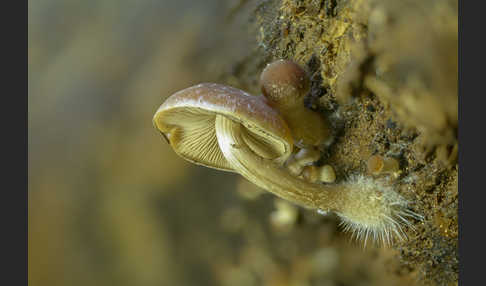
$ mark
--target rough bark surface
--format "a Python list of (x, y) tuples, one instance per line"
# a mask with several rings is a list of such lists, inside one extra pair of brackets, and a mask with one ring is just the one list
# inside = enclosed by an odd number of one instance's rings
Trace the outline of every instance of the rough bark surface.
[(366, 173), (366, 159), (375, 154), (396, 158), (400, 163), (400, 176), (395, 179), (386, 178), (398, 191), (414, 203), (414, 209), (425, 216), (424, 222), (415, 221), (416, 231), (408, 230), (409, 240), (393, 246), (400, 262), (393, 271), (399, 275), (414, 276), (418, 283), (428, 285), (456, 285), (458, 280), (457, 221), (458, 188), (457, 95), (457, 56), (458, 14), (457, 1), (425, 1), (417, 0), (395, 1), (376, 0), (372, 1), (283, 0), (279, 1), (262, 1), (257, 4), (255, 21), (259, 48), (252, 56), (238, 63), (231, 77), (233, 84), (258, 94), (257, 73), (267, 62), (276, 59), (291, 59), (306, 67), (312, 77), (312, 86), (306, 102), (308, 108), (327, 115), (333, 127), (334, 141), (319, 162), (333, 165), (339, 181), (354, 173)]

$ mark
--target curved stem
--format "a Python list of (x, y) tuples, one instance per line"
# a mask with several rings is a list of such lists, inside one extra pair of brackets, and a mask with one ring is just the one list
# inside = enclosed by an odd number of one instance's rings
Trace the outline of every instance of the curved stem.
[(341, 188), (336, 185), (328, 186), (310, 183), (293, 176), (283, 167), (270, 160), (259, 157), (249, 148), (247, 143), (248, 131), (238, 123), (224, 117), (219, 114), (216, 119), (216, 134), (220, 148), (231, 166), (247, 179), (260, 187), (269, 191), (280, 197), (307, 208), (319, 208), (325, 210), (339, 210), (337, 203), (341, 200), (337, 199)]
[(420, 216), (407, 209), (407, 201), (392, 189), (382, 186), (374, 180), (359, 176), (340, 184), (326, 185), (310, 183), (293, 176), (282, 166), (271, 160), (260, 157), (249, 148), (247, 142), (250, 131), (238, 123), (217, 114), (215, 122), (216, 136), (221, 150), (227, 160), (234, 170), (253, 183), (262, 188), (269, 191), (282, 198), (307, 208), (317, 209), (325, 212), (332, 211), (338, 214), (342, 219), (346, 229), (353, 231), (359, 237), (366, 238), (370, 236), (377, 237), (386, 243), (394, 233), (401, 237), (401, 224), (411, 225), (406, 218), (411, 217), (420, 219)]

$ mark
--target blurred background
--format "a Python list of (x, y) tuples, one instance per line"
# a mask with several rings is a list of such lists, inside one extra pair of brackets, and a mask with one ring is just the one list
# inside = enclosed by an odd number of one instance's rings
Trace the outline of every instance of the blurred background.
[(203, 81), (227, 82), (238, 61), (250, 57), (258, 48), (255, 43), (256, 31), (252, 25), (252, 13), (263, 1), (217, 0), (100, 0), (96, 1), (56, 0), (29, 1), (29, 40), (28, 59), (29, 119), (28, 265), (29, 285), (370, 285), (410, 285), (410, 281), (387, 274), (386, 268), (393, 262), (391, 250), (364, 249), (348, 241), (348, 237), (338, 232), (336, 219), (300, 210), (260, 191), (236, 175), (193, 165), (176, 156), (152, 125), (152, 117), (159, 105), (174, 92)]

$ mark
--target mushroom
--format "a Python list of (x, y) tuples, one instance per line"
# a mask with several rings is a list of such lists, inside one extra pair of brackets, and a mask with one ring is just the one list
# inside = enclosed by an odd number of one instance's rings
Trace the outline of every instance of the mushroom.
[(278, 60), (267, 65), (261, 74), (260, 79), (261, 89), (264, 96), (269, 99), (270, 105), (280, 111), (285, 120), (288, 124), (297, 146), (301, 147), (320, 146), (330, 137), (330, 131), (326, 119), (316, 112), (305, 107), (304, 99), (309, 90), (309, 79), (304, 69), (294, 62), (289, 60)]
[(405, 217), (417, 217), (406, 208), (408, 202), (391, 189), (382, 186), (371, 180), (365, 180), (359, 177), (340, 184), (323, 185), (311, 183), (290, 174), (283, 164), (289, 157), (293, 148), (293, 137), (285, 121), (276, 110), (271, 107), (265, 97), (251, 95), (241, 90), (215, 83), (203, 83), (180, 91), (169, 97), (159, 108), (153, 118), (154, 125), (164, 136), (178, 155), (194, 163), (222, 170), (236, 172), (260, 187), (280, 197), (303, 207), (317, 209), (322, 212), (335, 211), (344, 221), (345, 228), (352, 230), (359, 236), (380, 238), (384, 241), (389, 239), (393, 231), (400, 236), (400, 221), (410, 224)]
[(308, 165), (310, 166), (305, 166), (302, 173), (303, 178), (309, 181), (314, 183), (319, 182), (331, 183), (335, 181), (336, 177), (333, 167), (329, 165), (325, 165), (320, 167), (318, 167), (314, 165)]
[(373, 175), (384, 174), (391, 174), (395, 176), (399, 176), (398, 175), (399, 170), (400, 172), (399, 163), (395, 158), (389, 157), (385, 157), (378, 155), (372, 155), (367, 161), (367, 169), (369, 173)]
[[(193, 163), (225, 171), (237, 172), (228, 160), (224, 153), (226, 149), (238, 149), (241, 144), (259, 158), (271, 160), (278, 164), (283, 164), (291, 154), (293, 148), (291, 135), (286, 123), (277, 112), (268, 106), (264, 97), (253, 96), (239, 89), (215, 83), (204, 83), (181, 90), (170, 97), (160, 106), (153, 119), (154, 125), (164, 136), (178, 155)], [(239, 129), (238, 140), (244, 141), (240, 143), (228, 142), (227, 128)]]
[(286, 166), (293, 175), (298, 176), (302, 173), (304, 167), (312, 164), (317, 161), (321, 156), (320, 152), (315, 148), (305, 148), (299, 150), (296, 154), (291, 156), (286, 162)]

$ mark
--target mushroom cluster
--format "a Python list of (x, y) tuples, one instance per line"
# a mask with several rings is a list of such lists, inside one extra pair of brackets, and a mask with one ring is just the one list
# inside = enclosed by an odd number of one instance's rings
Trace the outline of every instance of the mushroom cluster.
[(328, 164), (319, 172), (315, 166), (304, 173), (305, 167), (318, 159), (318, 154), (314, 151), (328, 139), (330, 133), (325, 119), (318, 113), (304, 107), (303, 100), (309, 86), (309, 80), (304, 69), (295, 63), (287, 60), (280, 60), (268, 65), (262, 73), (261, 80), (263, 96), (255, 96), (236, 88), (214, 83), (202, 83), (177, 92), (168, 98), (159, 108), (153, 118), (154, 125), (162, 134), (178, 155), (191, 162), (216, 169), (238, 173), (256, 185), (284, 199), (306, 208), (315, 209), (321, 213), (334, 212), (342, 218), (345, 230), (350, 230), (357, 236), (365, 240), (370, 237), (388, 244), (393, 237), (404, 238), (403, 225), (411, 225), (408, 219), (421, 217), (408, 209), (408, 202), (392, 189), (381, 185), (373, 179), (357, 176), (338, 184), (323, 184), (318, 174), (323, 173), (326, 180), (333, 182), (334, 171)]

